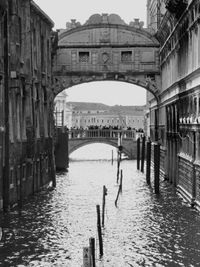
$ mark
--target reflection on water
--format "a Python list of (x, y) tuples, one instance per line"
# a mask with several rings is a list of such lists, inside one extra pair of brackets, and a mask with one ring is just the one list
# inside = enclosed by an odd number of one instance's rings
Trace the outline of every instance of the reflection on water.
[[(160, 197), (155, 196), (152, 189), (147, 186), (144, 175), (136, 171), (136, 161), (122, 161), (123, 177), (123, 190), (118, 201), (118, 209), (114, 204), (118, 188), (116, 184), (116, 161), (112, 167), (110, 160), (98, 161), (78, 161), (70, 163), (69, 173), (58, 173), (57, 178), (57, 188), (52, 191), (39, 193), (24, 205), (21, 215), (17, 210), (0, 218), (0, 224), (4, 229), (3, 242), (0, 243), (0, 266), (55, 266), (80, 267), (82, 263), (82, 248), (87, 245), (90, 237), (97, 238), (96, 215), (96, 204), (102, 204), (102, 190), (104, 184), (109, 189), (106, 198), (106, 210), (105, 227), (103, 231), (104, 247), (104, 256), (102, 260), (97, 262), (97, 267), (101, 266), (105, 267), (156, 266), (200, 266), (200, 218), (198, 213), (188, 207), (176, 193), (173, 187), (165, 182), (161, 182)], [(96, 255), (98, 259), (98, 242)]]

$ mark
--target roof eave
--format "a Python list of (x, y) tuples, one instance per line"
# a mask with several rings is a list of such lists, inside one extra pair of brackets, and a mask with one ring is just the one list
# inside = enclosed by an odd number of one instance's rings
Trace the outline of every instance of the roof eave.
[(31, 1), (31, 7), (40, 15), (50, 24), (52, 28), (55, 26), (55, 25), (53, 21), (40, 7), (32, 0)]

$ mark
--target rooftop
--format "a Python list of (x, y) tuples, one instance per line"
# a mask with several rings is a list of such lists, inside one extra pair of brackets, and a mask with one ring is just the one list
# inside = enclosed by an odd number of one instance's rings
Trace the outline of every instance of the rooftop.
[(69, 106), (72, 106), (74, 111), (104, 111), (104, 114), (111, 114), (130, 115), (143, 115), (145, 110), (146, 110), (146, 106), (125, 106), (119, 105), (111, 106), (100, 103), (82, 102), (67, 102), (68, 107)]

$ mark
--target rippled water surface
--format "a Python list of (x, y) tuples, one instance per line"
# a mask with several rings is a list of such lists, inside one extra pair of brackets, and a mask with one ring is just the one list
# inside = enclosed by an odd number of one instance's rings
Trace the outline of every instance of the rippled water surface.
[[(69, 173), (61, 173), (57, 175), (57, 186), (55, 190), (42, 192), (35, 196), (24, 205), (21, 214), (16, 210), (5, 216), (1, 216), (0, 224), (4, 229), (3, 240), (0, 244), (0, 266), (57, 266), (78, 267), (82, 266), (82, 251), (84, 246), (88, 246), (88, 241), (91, 236), (97, 238), (96, 204), (102, 205), (102, 191), (103, 185), (107, 186), (105, 227), (103, 231), (104, 249), (104, 256), (101, 261), (97, 260), (97, 266), (107, 267), (154, 266), (200, 266), (200, 218), (198, 213), (188, 207), (176, 193), (172, 186), (161, 180), (161, 193), (159, 197), (155, 196), (152, 189), (146, 185), (145, 175), (136, 171), (136, 161), (123, 161), (121, 166), (123, 170), (123, 189), (118, 201), (118, 207), (114, 205), (118, 189), (116, 182), (116, 163), (112, 166), (110, 161), (96, 161), (80, 161), (70, 162)], [(98, 260), (98, 243), (96, 255)]]

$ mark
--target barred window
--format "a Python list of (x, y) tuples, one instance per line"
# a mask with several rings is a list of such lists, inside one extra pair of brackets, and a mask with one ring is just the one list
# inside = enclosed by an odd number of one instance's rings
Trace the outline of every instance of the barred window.
[(89, 52), (79, 52), (79, 62), (89, 62)]
[(132, 60), (132, 51), (122, 51), (121, 54), (121, 61), (124, 62), (131, 62)]

